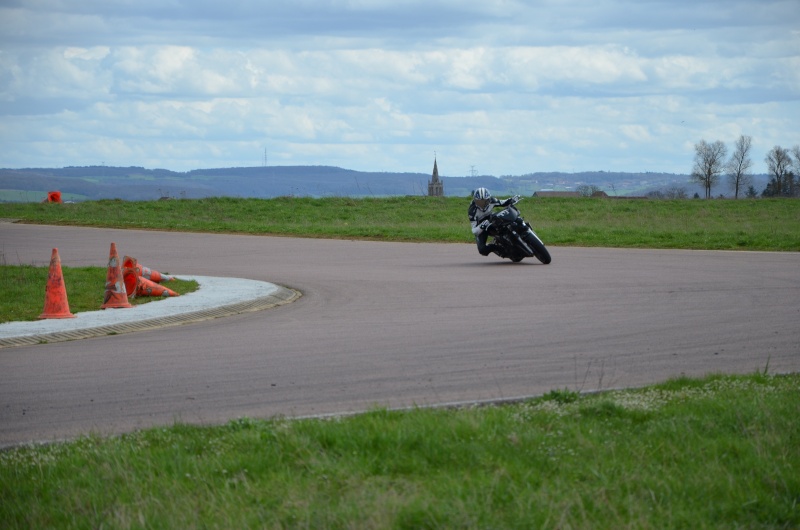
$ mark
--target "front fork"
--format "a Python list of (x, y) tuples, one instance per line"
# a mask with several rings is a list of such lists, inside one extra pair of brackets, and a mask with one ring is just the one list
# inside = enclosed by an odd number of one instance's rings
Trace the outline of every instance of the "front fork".
[[(536, 255), (521, 235), (514, 229), (510, 229), (511, 233), (513, 234), (516, 239), (519, 246), (524, 250), (528, 257), (532, 257)], [(533, 233), (531, 227), (523, 221), (519, 221), (517, 224), (522, 228)]]

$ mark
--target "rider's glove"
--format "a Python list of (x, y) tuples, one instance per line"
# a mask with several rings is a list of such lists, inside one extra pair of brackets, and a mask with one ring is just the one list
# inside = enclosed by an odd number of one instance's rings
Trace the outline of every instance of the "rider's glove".
[(502, 204), (504, 207), (517, 203), (520, 199), (520, 195), (516, 195), (512, 197), (505, 200)]

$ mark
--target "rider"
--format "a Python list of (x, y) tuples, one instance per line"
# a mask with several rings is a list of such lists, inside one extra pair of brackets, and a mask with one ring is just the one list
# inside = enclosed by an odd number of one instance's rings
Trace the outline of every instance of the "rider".
[(502, 201), (492, 196), (488, 189), (481, 187), (473, 191), (473, 197), (468, 210), (468, 216), (472, 227), (472, 231), (475, 237), (478, 250), (481, 255), (486, 256), (493, 252), (502, 258), (506, 257), (501, 248), (495, 244), (487, 244), (491, 222), (491, 213), (493, 208), (497, 206), (505, 207), (517, 201), (519, 197), (517, 196)]

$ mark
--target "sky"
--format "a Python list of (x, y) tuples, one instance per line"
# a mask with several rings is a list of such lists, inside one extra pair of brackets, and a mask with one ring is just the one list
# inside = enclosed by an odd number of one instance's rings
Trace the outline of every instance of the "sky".
[(695, 145), (701, 140), (725, 142), (730, 152), (740, 134), (752, 136), (753, 172), (766, 173), (765, 154), (777, 144), (787, 149), (800, 143), (800, 0), (269, 0), (0, 0), (0, 167), (139, 166), (184, 171), (203, 168), (298, 165), (329, 165), (362, 171), (430, 173), (435, 158), (441, 176), (516, 175), (546, 171), (692, 172)]

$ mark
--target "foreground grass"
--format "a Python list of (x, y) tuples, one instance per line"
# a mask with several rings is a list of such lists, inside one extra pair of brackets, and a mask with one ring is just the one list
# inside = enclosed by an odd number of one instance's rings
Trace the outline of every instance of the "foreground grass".
[[(344, 197), (315, 199), (311, 198), (243, 199), (231, 198), (138, 202), (111, 200), (66, 204), (18, 203), (0, 204), (0, 217), (36, 223), (223, 233), (269, 234), (305, 237), (344, 238), (406, 241), (473, 242), (466, 217), (469, 198), (401, 197), (353, 199)], [(776, 199), (740, 200), (678, 200), (666, 201), (613, 199), (527, 198), (518, 207), (547, 245), (738, 250), (800, 251), (800, 201)]]
[(521, 404), (456, 410), (376, 411), (340, 419), (270, 420), (239, 419), (217, 427), (172, 426), (108, 438), (90, 436), (71, 442), (0, 451), (0, 523), (5, 528), (488, 528), (798, 528), (800, 520), (800, 375), (770, 376), (758, 373), (747, 376), (714, 376), (702, 380), (680, 379), (644, 389), (583, 396), (564, 389)]
[[(15, 321), (35, 321), (44, 309), (45, 293), (50, 266), (40, 267), (28, 265), (0, 265), (0, 323)], [(61, 267), (70, 310), (73, 314), (81, 312), (99, 310), (104, 298), (107, 269), (98, 267)], [(177, 279), (163, 284), (179, 294), (186, 294), (199, 288), (197, 282)], [(160, 300), (153, 297), (130, 297), (129, 301), (133, 306)]]

